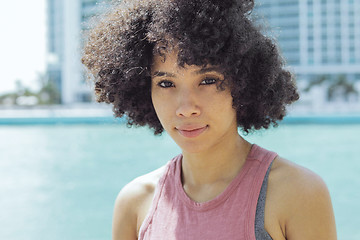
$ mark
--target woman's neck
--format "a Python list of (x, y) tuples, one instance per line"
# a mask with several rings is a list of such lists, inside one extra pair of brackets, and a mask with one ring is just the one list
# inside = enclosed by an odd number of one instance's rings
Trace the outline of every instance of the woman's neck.
[(239, 172), (246, 160), (248, 154), (252, 145), (237, 134), (232, 141), (221, 142), (216, 146), (211, 149), (204, 152), (196, 153), (191, 153), (183, 152), (182, 171), (182, 183), (185, 184), (194, 186), (209, 185), (221, 182), (231, 181)]

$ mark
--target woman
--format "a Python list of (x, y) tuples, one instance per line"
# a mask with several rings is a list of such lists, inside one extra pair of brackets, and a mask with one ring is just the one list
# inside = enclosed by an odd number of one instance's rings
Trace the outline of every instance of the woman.
[(284, 69), (284, 63), (273, 41), (261, 33), (249, 19), (254, 3), (248, 0), (123, 0), (113, 7), (89, 34), (82, 61), (94, 76), (96, 93), (99, 101), (113, 104), (114, 115), (118, 117), (126, 116), (130, 125), (147, 125), (160, 135), (164, 129), (183, 151), (162, 168), (133, 180), (121, 190), (115, 204), (113, 224), (113, 239), (125, 240), (144, 239), (280, 239), (300, 240), (317, 239), (336, 239), (335, 223), (329, 194), (326, 186), (320, 177), (308, 170), (286, 160), (274, 153), (246, 141), (238, 132), (239, 127), (244, 134), (274, 125), (286, 115), (285, 106), (297, 100), (298, 96), (292, 75)]

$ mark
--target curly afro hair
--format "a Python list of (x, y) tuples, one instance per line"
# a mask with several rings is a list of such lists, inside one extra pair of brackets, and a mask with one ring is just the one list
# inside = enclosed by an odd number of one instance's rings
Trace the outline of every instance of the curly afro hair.
[(283, 119), (286, 113), (285, 106), (295, 101), (299, 98), (293, 76), (290, 72), (284, 69), (284, 62), (274, 41), (268, 37), (264, 36), (250, 19), (250, 15), (254, 5), (254, 1), (248, 0), (122, 0), (114, 5), (96, 24), (88, 33), (88, 38), (85, 44), (82, 62), (89, 70), (95, 82), (95, 90), (98, 102), (104, 102), (113, 104), (113, 110), (116, 117), (126, 116), (129, 125), (149, 126), (154, 129), (155, 134), (163, 133), (163, 128), (155, 112), (151, 98), (151, 77), (150, 73), (153, 55), (159, 53), (164, 46), (175, 46), (178, 50), (178, 66), (191, 65), (204, 66), (208, 64), (219, 66), (223, 71), (233, 98), (233, 106), (237, 113), (238, 126), (246, 133), (263, 128), (267, 129), (270, 125), (277, 126), (277, 122)]

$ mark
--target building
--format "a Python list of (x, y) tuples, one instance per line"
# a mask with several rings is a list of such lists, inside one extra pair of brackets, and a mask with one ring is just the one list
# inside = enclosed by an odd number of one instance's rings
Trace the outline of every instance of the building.
[[(279, 45), (288, 64), (296, 73), (299, 84), (305, 89), (311, 84), (321, 83), (323, 78), (336, 87), (341, 78), (346, 80), (348, 86), (360, 81), (360, 1), (354, 0), (256, 0), (254, 15), (262, 16), (269, 24), (269, 33), (278, 39)], [(62, 103), (86, 102), (93, 99), (85, 79), (80, 61), (81, 37), (81, 30), (85, 27), (84, 23), (88, 18), (101, 10), (96, 0), (48, 0), (48, 65), (47, 70), (49, 78), (55, 82), (61, 93)]]
[(86, 81), (80, 59), (81, 58), (82, 32), (86, 26), (86, 21), (92, 16), (101, 11), (103, 5), (98, 3), (101, 1), (91, 0), (47, 0), (47, 18), (48, 30), (47, 35), (48, 43), (47, 66), (47, 75), (50, 81), (54, 82), (61, 95), (61, 103), (68, 104), (79, 102), (88, 102), (93, 100), (89, 85)]
[(360, 91), (359, 87), (360, 77), (360, 1), (352, 0), (259, 0), (255, 12), (262, 16), (268, 21), (272, 31), (278, 40), (280, 48), (285, 58), (296, 74), (300, 86), (306, 89), (310, 84), (317, 85), (323, 84), (325, 79), (329, 87), (322, 86), (327, 92), (323, 93), (326, 99), (330, 101), (336, 99), (334, 91), (334, 87), (341, 92), (341, 87), (345, 88), (353, 87)]

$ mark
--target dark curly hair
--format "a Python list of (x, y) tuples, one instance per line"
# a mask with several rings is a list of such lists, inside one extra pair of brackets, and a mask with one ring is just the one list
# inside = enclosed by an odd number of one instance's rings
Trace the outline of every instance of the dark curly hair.
[(182, 68), (185, 64), (203, 66), (209, 64), (219, 66), (224, 74), (230, 88), (233, 99), (233, 106), (237, 113), (238, 126), (246, 133), (256, 129), (267, 128), (271, 125), (277, 126), (277, 121), (282, 120), (286, 113), (285, 106), (299, 99), (293, 76), (290, 72), (284, 69), (284, 61), (279, 53), (277, 46), (271, 38), (264, 36), (250, 19), (250, 15), (254, 5), (254, 1), (248, 0), (123, 0), (114, 5), (97, 23), (88, 33), (82, 60), (83, 64), (90, 70), (95, 82), (95, 91), (99, 102), (112, 103), (114, 112), (116, 117), (127, 116), (128, 125), (147, 125), (154, 129), (155, 134), (163, 133), (163, 128), (155, 112), (151, 98), (151, 77), (150, 73), (153, 55), (161, 52), (164, 46), (175, 46), (178, 50), (178, 63)]

